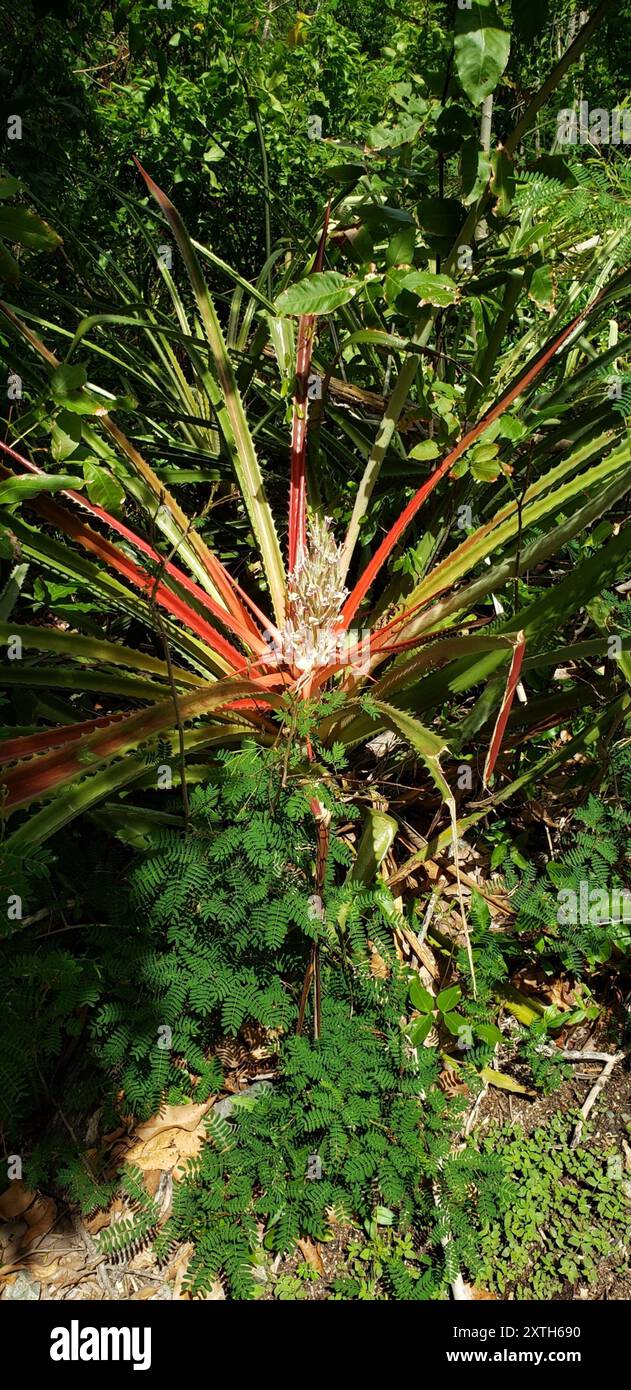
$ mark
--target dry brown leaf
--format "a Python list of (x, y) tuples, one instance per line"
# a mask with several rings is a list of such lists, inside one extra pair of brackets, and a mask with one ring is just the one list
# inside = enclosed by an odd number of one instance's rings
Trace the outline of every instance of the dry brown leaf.
[(22, 1216), (35, 1199), (36, 1193), (27, 1187), (22, 1180), (14, 1180), (0, 1196), (0, 1217), (8, 1221)]
[(319, 1248), (309, 1237), (297, 1240), (297, 1245), (301, 1252), (306, 1263), (320, 1275), (324, 1277), (325, 1271)]
[(92, 1236), (97, 1234), (106, 1226), (111, 1222), (113, 1216), (123, 1211), (123, 1204), (120, 1198), (116, 1198), (106, 1211), (100, 1211), (90, 1218), (84, 1220), (83, 1224), (87, 1232)]
[(168, 1130), (177, 1129), (192, 1131), (196, 1129), (202, 1119), (214, 1103), (215, 1096), (203, 1103), (196, 1105), (189, 1104), (165, 1106), (162, 1112), (144, 1124), (137, 1127), (134, 1136), (138, 1140), (147, 1141)]
[(143, 1170), (171, 1171), (183, 1161), (196, 1156), (207, 1136), (203, 1125), (199, 1125), (194, 1133), (183, 1129), (173, 1129), (161, 1132), (148, 1139), (135, 1144), (126, 1152), (126, 1161), (137, 1166)]
[(190, 1294), (182, 1292), (182, 1287), (188, 1266), (189, 1261), (194, 1250), (194, 1246), (191, 1242), (187, 1242), (180, 1250), (176, 1259), (171, 1265), (168, 1272), (169, 1280), (173, 1279), (173, 1300), (186, 1300), (190, 1299)]
[(162, 1179), (164, 1170), (159, 1168), (154, 1169), (144, 1169), (144, 1183), (146, 1191), (152, 1196), (156, 1195), (159, 1186)]
[(526, 994), (530, 994), (545, 1004), (551, 1004), (561, 1012), (567, 1011), (574, 1007), (577, 1002), (573, 984), (562, 976), (550, 981), (545, 975), (543, 971), (535, 966), (529, 966), (517, 971), (513, 978), (515, 987)]
[(37, 1240), (41, 1238), (50, 1231), (57, 1218), (57, 1205), (52, 1197), (37, 1197), (33, 1203), (23, 1212), (23, 1219), (27, 1222), (28, 1229), (20, 1241), (20, 1248), (25, 1251)]
[(469, 1090), (468, 1085), (462, 1081), (461, 1074), (454, 1068), (446, 1067), (442, 1070), (438, 1079), (438, 1084), (443, 1093), (449, 1097), (457, 1095), (467, 1095)]
[(20, 1271), (25, 1272), (35, 1280), (44, 1284), (57, 1281), (62, 1278), (67, 1278), (68, 1271), (60, 1259), (51, 1259), (49, 1263), (41, 1262), (36, 1262), (29, 1259), (21, 1259), (12, 1264), (0, 1267), (0, 1276), (5, 1278), (9, 1275), (15, 1275)]
[(373, 978), (380, 979), (387, 979), (389, 975), (389, 967), (372, 942), (368, 942), (368, 946), (370, 951), (370, 970)]

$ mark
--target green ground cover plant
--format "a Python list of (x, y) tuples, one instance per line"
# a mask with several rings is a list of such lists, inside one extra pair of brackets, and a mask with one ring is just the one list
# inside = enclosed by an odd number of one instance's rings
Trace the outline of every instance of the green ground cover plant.
[(597, 1280), (599, 1259), (613, 1257), (618, 1266), (626, 1264), (625, 1232), (629, 1221), (629, 1196), (604, 1153), (594, 1153), (586, 1146), (572, 1148), (572, 1117), (557, 1113), (547, 1124), (526, 1137), (518, 1127), (485, 1135), (481, 1150), (496, 1153), (499, 1148), (511, 1196), (502, 1218), (483, 1225), (476, 1274), (482, 1285), (504, 1294), (509, 1285), (515, 1288), (515, 1297), (545, 1300), (561, 1295), (566, 1286), (591, 1285)]
[[(41, 22), (47, 42), (9, 99), (22, 128), (0, 170), (0, 344), (8, 369), (0, 444), (1, 886), (0, 1140), (34, 1192), (53, 1190), (85, 1217), (124, 1206), (97, 1238), (102, 1256), (121, 1263), (150, 1247), (160, 1268), (190, 1240), (185, 1292), (203, 1298), (219, 1281), (230, 1299), (434, 1300), (470, 1283), (521, 1298), (552, 1298), (597, 1278), (618, 1247), (629, 1200), (589, 1142), (572, 1149), (567, 1118), (547, 1120), (529, 1137), (517, 1129), (467, 1130), (490, 1094), (553, 1098), (576, 1035), (627, 1046), (631, 630), (628, 591), (631, 384), (628, 321), (631, 184), (624, 149), (562, 138), (559, 112), (623, 99), (607, 0), (580, 17), (570, 3), (380, 4), (326, 0), (308, 14), (293, 6), (124, 3), (79, 11), (71, 36), (46, 4), (33, 8), (19, 43)], [(179, 1106), (207, 1108), (203, 1145), (180, 1179), (155, 1187), (106, 1139)], [(338, 1249), (333, 1273), (295, 1262), (299, 1241)], [(48, 166), (28, 94), (29, 74), (50, 108)]]

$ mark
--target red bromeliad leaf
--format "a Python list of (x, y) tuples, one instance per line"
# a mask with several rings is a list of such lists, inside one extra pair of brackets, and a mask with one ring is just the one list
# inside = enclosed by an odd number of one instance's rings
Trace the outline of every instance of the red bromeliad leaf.
[(572, 334), (587, 312), (586, 308), (578, 315), (538, 354), (500, 398), (465, 435), (410, 500), (380, 545), (346, 601), (342, 613), (342, 631), (347, 629), (363, 599), (406, 528), (430, 493), (474, 442), (512, 403), (539, 375), (566, 339)]
[[(217, 590), (221, 595), (229, 611), (246, 623), (251, 622), (243, 601), (255, 612), (255, 607), (203, 541), (202, 537), (194, 530), (190, 531), (190, 524), (174, 499), (162, 485), (153, 471), (109, 415), (105, 413), (100, 419), (100, 423), (146, 483), (155, 497), (162, 501), (199, 560)], [(32, 331), (18, 318), (4, 301), (0, 300), (0, 310), (49, 367), (56, 369), (61, 365), (59, 360)], [(35, 468), (13, 452), (13, 456), (31, 470)]]
[(67, 742), (78, 740), (100, 728), (126, 717), (126, 711), (102, 716), (75, 724), (55, 728), (45, 729), (38, 733), (0, 741), (0, 765), (21, 760), (26, 757), (48, 751)]
[[(292, 419), (288, 546), (288, 569), (291, 574), (306, 543), (306, 455), (308, 399), (308, 383), (316, 319), (314, 315), (304, 315), (299, 318), (297, 340), (296, 377)], [(312, 269), (312, 274), (322, 270), (330, 213), (330, 203), (326, 211), (322, 233)]]
[[(170, 495), (167, 502), (166, 489), (161, 488), (162, 503), (174, 517), (204, 565), (210, 578), (221, 595), (229, 610), (237, 617), (247, 621), (248, 617), (236, 595), (234, 582), (221, 563), (208, 548), (195, 530), (190, 530), (190, 524)], [(132, 462), (145, 481), (152, 480), (153, 475), (142, 457), (111, 418), (107, 416), (102, 418), (101, 423), (118, 445), (121, 450)]]
[[(242, 617), (237, 617), (217, 603), (194, 581), (170, 561), (159, 555), (152, 546), (113, 515), (72, 489), (63, 489), (61, 495), (71, 500), (105, 524), (147, 556), (197, 599), (199, 603), (250, 647), (260, 655), (267, 651), (266, 645), (245, 608)], [(42, 475), (44, 471), (0, 440), (0, 449), (31, 474)], [(277, 630), (240, 589), (225, 570), (221, 567), (224, 575), (237, 593), (246, 600), (273, 637), (278, 637)], [(12, 476), (7, 470), (2, 470), (2, 476)]]
[[(99, 766), (136, 748), (144, 742), (173, 728), (177, 721), (172, 698), (160, 704), (108, 722), (84, 737), (31, 758), (9, 769), (3, 776), (3, 814), (9, 814), (14, 810), (44, 796), (78, 777), (96, 770)], [(220, 709), (247, 708), (256, 710), (261, 716), (257, 722), (250, 714), (251, 721), (267, 724), (262, 715), (263, 708), (279, 706), (281, 697), (276, 694), (260, 690), (255, 681), (229, 678), (218, 682), (211, 688), (205, 688), (180, 697), (178, 704), (179, 721), (183, 724), (195, 718)]]
[[(162, 583), (140, 568), (109, 541), (94, 531), (71, 512), (46, 498), (40, 498), (31, 500), (30, 505), (36, 512), (79, 543), (84, 549), (97, 555), (99, 559), (130, 582), (148, 597), (182, 622), (206, 642), (208, 646), (222, 657), (232, 671), (246, 670), (249, 661), (214, 628), (209, 625), (194, 609)], [(161, 565), (161, 557), (142, 541), (139, 546)], [(222, 621), (228, 622), (228, 615), (215, 604)], [(13, 475), (0, 465), (0, 477)], [(214, 602), (206, 596), (206, 601), (209, 606)], [(139, 540), (130, 532), (131, 539)]]
[(484, 768), (483, 780), (486, 787), (493, 773), (497, 760), (519, 680), (525, 647), (525, 635), (523, 631), (519, 631), (515, 637), (515, 645), (503, 699), (493, 733)]
[(164, 609), (203, 639), (211, 649), (223, 657), (232, 671), (245, 670), (248, 664), (246, 658), (187, 604), (163, 584), (141, 569), (110, 542), (98, 534), (68, 511), (47, 499), (39, 499), (32, 504), (35, 510), (59, 529), (77, 541), (84, 549), (95, 554), (112, 569), (120, 574), (150, 599)]

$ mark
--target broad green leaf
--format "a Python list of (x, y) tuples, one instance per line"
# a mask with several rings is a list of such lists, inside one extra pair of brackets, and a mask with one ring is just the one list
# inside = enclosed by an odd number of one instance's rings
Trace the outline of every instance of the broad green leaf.
[(75, 395), (85, 387), (87, 380), (87, 370), (85, 366), (79, 363), (74, 364), (64, 363), (52, 373), (50, 381), (52, 395), (55, 400), (62, 400), (66, 397)]
[(56, 404), (62, 407), (64, 411), (87, 416), (105, 416), (111, 411), (117, 408), (131, 408), (136, 404), (132, 397), (115, 397), (106, 392), (98, 393), (87, 388), (87, 370), (83, 364), (63, 363), (54, 370), (50, 379), (51, 394)]
[(491, 482), (496, 480), (502, 471), (500, 461), (493, 456), (476, 459), (472, 459), (470, 467), (471, 475), (479, 482)]
[(472, 0), (471, 7), (464, 9), (457, 7), (456, 12), (454, 46), (457, 72), (462, 86), (474, 105), (478, 105), (493, 92), (507, 64), (510, 50), (510, 34), (505, 30), (493, 0)]
[(396, 148), (403, 144), (415, 139), (421, 127), (421, 120), (409, 116), (403, 118), (396, 126), (390, 127), (384, 124), (373, 127), (368, 133), (367, 144), (373, 149)]
[(531, 1096), (536, 1093), (530, 1088), (523, 1085), (504, 1073), (495, 1070), (489, 1067), (484, 1067), (480, 1072), (481, 1079), (487, 1084), (502, 1090), (516, 1094), (529, 1095)]
[(365, 165), (348, 162), (337, 165), (327, 166), (327, 177), (337, 183), (346, 183), (355, 184), (365, 173)]
[(276, 302), (275, 310), (278, 316), (324, 315), (330, 313), (348, 302), (354, 297), (361, 286), (361, 282), (351, 279), (336, 271), (314, 272), (281, 293)]
[(456, 986), (452, 986), (440, 992), (436, 999), (436, 1007), (443, 1013), (447, 1013), (454, 1009), (456, 1004), (460, 1001), (462, 994), (460, 987)]
[(431, 1014), (427, 1014), (415, 1021), (409, 1031), (409, 1036), (413, 1046), (418, 1047), (422, 1045), (434, 1026), (434, 1020)]
[(435, 1007), (435, 1001), (431, 994), (421, 983), (419, 979), (414, 979), (411, 983), (409, 989), (409, 998), (414, 1007), (424, 1014), (432, 1013)]
[(498, 1045), (504, 1041), (503, 1035), (500, 1029), (492, 1024), (476, 1024), (473, 1029), (474, 1033), (490, 1046)]
[(383, 861), (393, 842), (398, 828), (397, 821), (392, 817), (371, 808), (367, 811), (366, 819), (358, 847), (355, 861), (349, 877), (354, 881), (369, 884), (373, 882)]
[(51, 440), (51, 451), (55, 460), (61, 462), (71, 456), (81, 442), (82, 429), (80, 417), (75, 413), (63, 409), (57, 416), (53, 424)]
[(464, 141), (461, 149), (460, 158), (462, 185), (462, 194), (464, 205), (468, 206), (477, 201), (487, 187), (492, 172), (490, 158), (480, 147), (476, 137)]
[(463, 210), (459, 200), (452, 198), (442, 198), (435, 197), (421, 199), (417, 207), (417, 213), (420, 225), (423, 231), (432, 237), (447, 238), (451, 241), (455, 240), (463, 220)]
[(439, 446), (432, 440), (426, 440), (415, 446), (409, 453), (408, 458), (423, 461), (432, 459), (438, 456), (440, 452)]
[(96, 399), (86, 388), (87, 370), (83, 364), (70, 364), (64, 363), (53, 371), (50, 381), (51, 392), (53, 399), (64, 411), (81, 415), (106, 415), (109, 403), (102, 399)]
[(479, 464), (491, 462), (496, 458), (499, 452), (499, 445), (492, 443), (481, 443), (473, 448), (467, 456), (471, 463)]
[(465, 1018), (453, 1011), (443, 1013), (443, 1022), (450, 1033), (454, 1036), (458, 1036), (461, 1032), (469, 1027)]
[(475, 129), (475, 124), (470, 112), (460, 105), (451, 104), (443, 107), (437, 121), (433, 142), (434, 146), (439, 152), (447, 154), (455, 154), (462, 146), (464, 141), (473, 137), (477, 141), (477, 133)]
[(403, 276), (400, 282), (400, 288), (408, 291), (417, 296), (422, 304), (430, 304), (436, 307), (447, 307), (455, 303), (458, 296), (458, 289), (455, 283), (449, 276), (419, 271), (410, 271)]
[(411, 264), (414, 256), (416, 236), (416, 228), (412, 226), (407, 226), (395, 232), (388, 244), (386, 251), (386, 263), (388, 267)]
[(83, 472), (90, 501), (110, 512), (119, 513), (125, 497), (124, 491), (120, 484), (110, 471), (100, 464), (87, 460), (82, 463)]
[(39, 251), (53, 250), (61, 244), (62, 238), (45, 222), (36, 214), (22, 207), (0, 207), (0, 235), (9, 241), (18, 243), (26, 248)]
[(528, 293), (531, 299), (541, 308), (549, 308), (554, 298), (554, 282), (552, 268), (548, 265), (544, 265), (537, 268), (533, 274), (528, 287)]
[(494, 208), (495, 215), (506, 217), (510, 211), (515, 194), (515, 178), (512, 160), (501, 147), (492, 153), (491, 158), (492, 177), (490, 186), (492, 194), (496, 200)]
[(12, 505), (31, 498), (43, 492), (50, 493), (69, 488), (80, 488), (84, 486), (83, 480), (78, 480), (72, 475), (47, 475), (42, 474), (34, 476), (29, 475), (10, 478), (0, 482), (0, 506)]

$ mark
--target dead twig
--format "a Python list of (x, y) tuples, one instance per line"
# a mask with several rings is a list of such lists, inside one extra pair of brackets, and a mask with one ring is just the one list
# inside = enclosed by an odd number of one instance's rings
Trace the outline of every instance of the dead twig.
[[(583, 1131), (583, 1125), (614, 1068), (627, 1054), (626, 1050), (614, 1054), (610, 1054), (598, 1078), (592, 1087), (581, 1109), (581, 1117), (578, 1121), (570, 1145), (570, 1149), (576, 1149), (580, 1142)], [(577, 1054), (584, 1057), (590, 1054)]]

